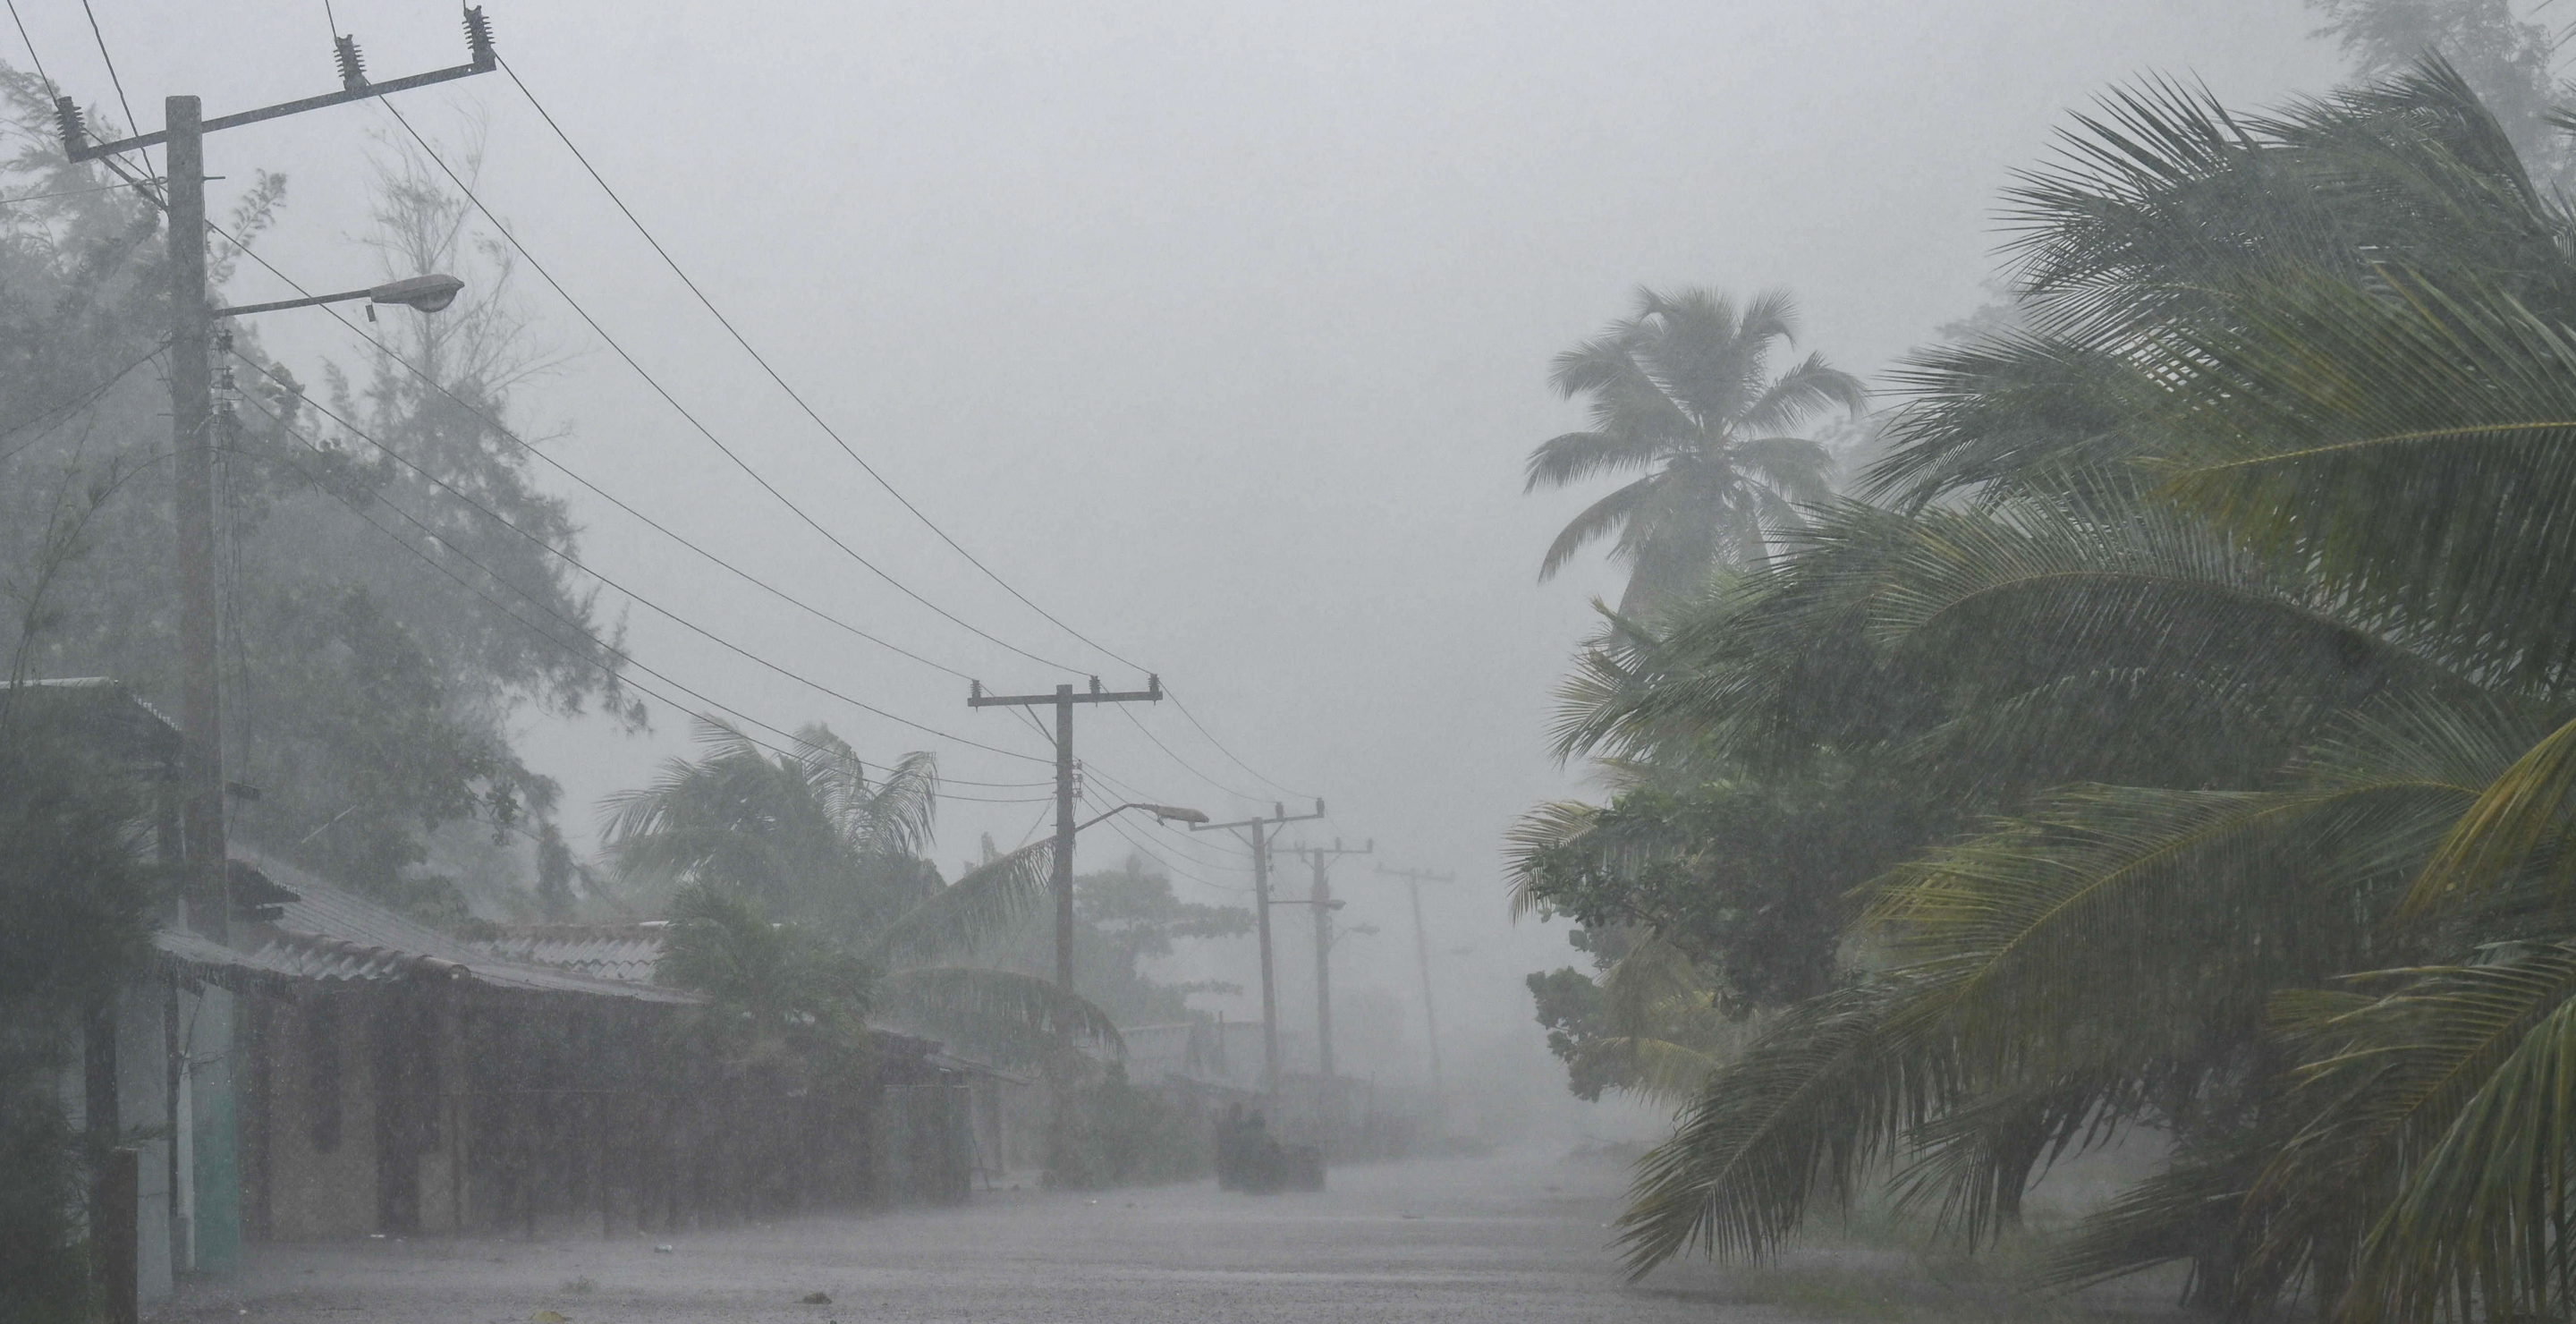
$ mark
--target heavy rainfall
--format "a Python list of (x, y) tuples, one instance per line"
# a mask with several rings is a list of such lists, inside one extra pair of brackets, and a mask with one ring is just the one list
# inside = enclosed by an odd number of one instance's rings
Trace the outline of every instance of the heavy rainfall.
[(0, 66), (0, 1324), (367, 1320), (504, 1324), (929, 1321), (2535, 1321), (2576, 1319), (2576, 25), (2548, 0), (1862, 0), (1845, 3), (987, 3), (11, 0)]

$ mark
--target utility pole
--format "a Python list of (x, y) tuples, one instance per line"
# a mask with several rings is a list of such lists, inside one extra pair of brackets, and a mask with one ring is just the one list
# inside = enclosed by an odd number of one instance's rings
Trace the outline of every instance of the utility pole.
[(54, 108), (69, 161), (101, 160), (120, 176), (141, 185), (114, 160), (117, 154), (165, 144), (172, 357), (170, 370), (175, 468), (174, 525), (180, 605), (183, 895), (189, 927), (220, 942), (228, 939), (229, 905), (224, 815), (226, 791), (220, 741), (219, 610), (216, 596), (213, 473), (212, 331), (217, 312), (207, 299), (204, 134), (489, 71), (499, 66), (488, 23), (479, 8), (464, 9), (470, 63), (381, 83), (368, 82), (354, 37), (334, 34), (343, 91), (205, 120), (196, 96), (167, 96), (164, 130), (110, 142), (94, 141), (73, 98), (58, 95)]
[(1056, 915), (1056, 981), (1069, 994), (1074, 986), (1073, 936), (1074, 924), (1075, 765), (1073, 711), (1076, 704), (1159, 702), (1163, 697), (1158, 676), (1150, 675), (1148, 689), (1138, 692), (1105, 692), (1098, 677), (1090, 677), (1088, 692), (1078, 692), (1069, 684), (1059, 684), (1052, 695), (987, 696), (978, 681), (970, 681), (969, 708), (1052, 705), (1055, 711), (1056, 768), (1056, 823), (1051, 862)]
[(1342, 904), (1331, 897), (1327, 862), (1334, 856), (1374, 854), (1373, 838), (1363, 848), (1345, 848), (1337, 837), (1330, 848), (1299, 845), (1293, 849), (1312, 864), (1312, 884), (1308, 903), (1314, 912), (1318, 1044), (1320, 1072), (1329, 1081), (1334, 1075), (1329, 963), (1329, 951), (1332, 941), (1331, 916)]
[(1279, 1062), (1276, 989), (1271, 930), (1268, 864), (1269, 838), (1281, 824), (1324, 818), (1324, 800), (1317, 798), (1313, 812), (1289, 817), (1281, 804), (1274, 803), (1272, 815), (1220, 824), (1191, 824), (1191, 830), (1244, 830), (1251, 846), (1256, 899), (1256, 925), (1259, 948), (1264, 1027), (1265, 1096), (1276, 1103), (1279, 1085)]
[(1446, 1095), (1442, 1072), (1436, 1014), (1434, 1008), (1427, 939), (1420, 901), (1419, 885), (1422, 881), (1455, 882), (1455, 875), (1415, 869), (1390, 869), (1381, 864), (1377, 871), (1381, 876), (1400, 877), (1407, 881), (1421, 982), (1423, 1006), (1426, 1022), (1428, 1056), (1432, 1085), (1444, 1135), (1446, 1131)]

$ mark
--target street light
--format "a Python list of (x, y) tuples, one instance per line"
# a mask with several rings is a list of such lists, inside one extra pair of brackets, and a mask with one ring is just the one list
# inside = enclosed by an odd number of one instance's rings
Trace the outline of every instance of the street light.
[[(464, 284), (451, 274), (424, 274), (353, 291), (235, 307), (210, 307), (205, 294), (203, 131), (195, 97), (171, 97), (168, 133), (168, 230), (171, 258), (172, 367), (169, 374), (177, 491), (174, 547), (178, 585), (183, 764), (180, 814), (185, 911), (190, 928), (219, 942), (228, 942), (230, 909), (218, 666), (220, 626), (216, 595), (213, 467), (215, 405), (213, 359), (231, 348), (230, 331), (217, 332), (217, 323), (241, 315), (364, 299), (373, 304), (402, 305), (430, 314), (451, 306)], [(74, 160), (87, 159), (67, 131)]]
[(1194, 825), (1207, 823), (1210, 817), (1205, 812), (1190, 808), (1145, 802), (1129, 802), (1115, 807), (1077, 826), (1073, 831), (1077, 832), (1129, 809), (1143, 809), (1153, 814), (1159, 821), (1178, 821)]
[(424, 313), (439, 312), (450, 306), (463, 288), (463, 280), (447, 274), (427, 274), (400, 279), (364, 289), (264, 303), (214, 309), (211, 316), (219, 318), (365, 299), (374, 304), (407, 306)]

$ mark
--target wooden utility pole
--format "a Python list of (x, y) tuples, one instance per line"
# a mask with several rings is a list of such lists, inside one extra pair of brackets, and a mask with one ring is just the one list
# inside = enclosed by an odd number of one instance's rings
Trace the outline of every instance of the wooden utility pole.
[(1056, 823), (1051, 862), (1056, 915), (1055, 935), (1057, 984), (1069, 994), (1074, 986), (1073, 936), (1074, 922), (1075, 771), (1073, 710), (1076, 704), (1159, 702), (1163, 696), (1158, 676), (1149, 675), (1148, 689), (1138, 692), (1105, 692), (1098, 677), (1091, 677), (1088, 692), (1078, 692), (1069, 684), (1059, 684), (1051, 695), (987, 696), (978, 682), (970, 682), (969, 708), (1052, 705), (1055, 711), (1056, 770)]
[(1337, 837), (1331, 848), (1300, 845), (1292, 849), (1312, 865), (1312, 885), (1308, 902), (1314, 915), (1318, 1045), (1320, 1073), (1328, 1080), (1334, 1076), (1329, 960), (1332, 914), (1342, 903), (1331, 898), (1328, 863), (1333, 856), (1374, 854), (1374, 839), (1362, 848), (1345, 848)]
[(1446, 1131), (1446, 1097), (1441, 1065), (1439, 1035), (1434, 1007), (1427, 937), (1421, 908), (1419, 886), (1422, 881), (1455, 882), (1455, 875), (1415, 869), (1390, 869), (1380, 864), (1379, 875), (1404, 878), (1408, 884), (1427, 1035), (1428, 1059), (1433, 1089), (1444, 1135)]
[(54, 105), (66, 155), (74, 163), (98, 159), (137, 186), (115, 157), (157, 145), (166, 146), (166, 196), (171, 307), (170, 368), (175, 469), (174, 534), (180, 604), (183, 892), (189, 927), (220, 942), (228, 940), (229, 905), (224, 814), (226, 787), (222, 761), (213, 468), (212, 331), (218, 312), (207, 300), (205, 247), (207, 235), (203, 136), (211, 132), (490, 71), (499, 66), (489, 27), (480, 8), (466, 8), (464, 18), (471, 60), (464, 65), (380, 83), (368, 81), (354, 37), (334, 35), (343, 91), (206, 120), (196, 96), (167, 96), (164, 130), (106, 143), (94, 140), (73, 97), (58, 96)]
[(1256, 925), (1259, 950), (1264, 1026), (1265, 1097), (1276, 1103), (1279, 1083), (1278, 1020), (1270, 914), (1268, 858), (1270, 836), (1283, 824), (1325, 817), (1324, 800), (1317, 798), (1313, 813), (1287, 816), (1282, 805), (1275, 803), (1272, 815), (1227, 823), (1191, 824), (1191, 831), (1244, 830), (1251, 846), (1256, 899)]

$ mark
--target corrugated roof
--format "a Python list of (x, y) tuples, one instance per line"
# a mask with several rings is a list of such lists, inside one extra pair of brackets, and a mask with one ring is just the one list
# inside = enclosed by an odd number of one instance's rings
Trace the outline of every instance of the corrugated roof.
[(651, 984), (668, 929), (668, 921), (646, 921), (627, 924), (551, 924), (508, 927), (484, 945), (509, 960), (574, 970), (603, 979)]
[(366, 981), (424, 977), (468, 980), (495, 987), (682, 1004), (704, 1001), (700, 995), (676, 989), (598, 978), (571, 970), (516, 962), (336, 887), (303, 870), (251, 848), (235, 846), (232, 854), (296, 895), (294, 900), (278, 902), (275, 923), (246, 925), (237, 929), (238, 948), (228, 949), (192, 933), (164, 929), (155, 944), (175, 961), (289, 978), (344, 981)]
[(139, 763), (166, 764), (179, 757), (182, 741), (178, 726), (124, 683), (112, 677), (38, 678), (15, 685), (0, 680), (0, 698), (26, 706), (25, 710), (66, 724), (66, 730), (122, 758)]

